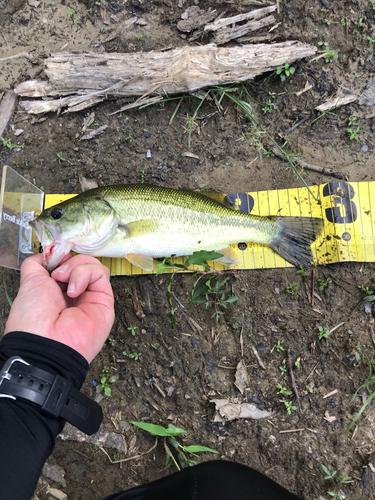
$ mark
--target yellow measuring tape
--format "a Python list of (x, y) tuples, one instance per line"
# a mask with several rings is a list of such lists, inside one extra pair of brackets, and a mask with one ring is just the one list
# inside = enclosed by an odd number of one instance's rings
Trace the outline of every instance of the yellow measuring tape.
[[(318, 201), (313, 198), (307, 188), (300, 188), (243, 193), (235, 193), (228, 195), (235, 208), (244, 212), (265, 216), (269, 215), (290, 216), (310, 216), (324, 218), (324, 232), (312, 246), (315, 265), (354, 261), (375, 262), (375, 182), (335, 182), (310, 187), (310, 189)], [(236, 269), (250, 269), (292, 267), (285, 260), (266, 246), (254, 243), (244, 242), (232, 246), (240, 261)], [(150, 274), (131, 264), (125, 259), (102, 258), (101, 260), (109, 269), (112, 275), (127, 275)], [(45, 209), (69, 198), (75, 195), (45, 195)], [(181, 257), (172, 259), (175, 263), (183, 264), (186, 258)], [(221, 264), (211, 263), (213, 268), (217, 270), (225, 269)], [(192, 266), (194, 270), (199, 270), (200, 266)], [(156, 263), (153, 272), (157, 271)]]

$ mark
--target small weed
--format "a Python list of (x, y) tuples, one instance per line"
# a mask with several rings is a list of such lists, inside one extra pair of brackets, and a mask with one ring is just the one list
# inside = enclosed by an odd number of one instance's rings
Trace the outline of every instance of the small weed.
[(327, 19), (324, 19), (324, 23), (328, 25), (332, 24), (330, 23), (332, 22)]
[(328, 278), (325, 280), (321, 278), (319, 278), (317, 279), (318, 283), (318, 289), (321, 291), (323, 291), (328, 285), (332, 283), (332, 280), (329, 278)]
[[(321, 465), (321, 466), (323, 470), (326, 475), (324, 479), (332, 481), (338, 485), (345, 484), (351, 480), (351, 477), (347, 476), (344, 476), (337, 474), (337, 471), (330, 472), (327, 467), (322, 464)], [(334, 499), (332, 500), (341, 500), (346, 497), (341, 496), (343, 495), (342, 494), (337, 492), (336, 488), (335, 487), (335, 491), (330, 491), (326, 492)]]
[(329, 329), (326, 328), (321, 326), (318, 326), (318, 334), (319, 340), (326, 339), (329, 337), (330, 333)]
[(369, 367), (369, 375), (366, 381), (358, 388), (350, 402), (351, 404), (355, 398), (360, 390), (365, 387), (370, 395), (369, 396), (360, 409), (357, 414), (353, 419), (346, 429), (345, 434), (348, 434), (349, 431), (355, 424), (366, 408), (371, 402), (375, 397), (375, 391), (372, 393), (371, 387), (375, 382), (375, 376), (373, 372), (375, 368), (375, 361), (371, 359), (368, 363)]
[(132, 332), (130, 333), (134, 336), (136, 335), (135, 330), (138, 328), (135, 326), (130, 326), (126, 329)]
[(286, 289), (287, 293), (288, 293), (293, 296), (296, 295), (299, 287), (299, 285), (295, 283), (292, 283), (288, 285)]
[(125, 142), (126, 141), (130, 140), (128, 141), (131, 142), (133, 141), (132, 134), (131, 132), (128, 136), (128, 137), (125, 138)]
[(285, 366), (281, 365), (280, 367), (279, 365), (280, 372), (281, 370), (281, 375), (283, 375), (287, 372), (287, 368)]
[(11, 139), (5, 139), (2, 137), (0, 137), (0, 138), (2, 142), (4, 147), (6, 147), (11, 150), (13, 150), (15, 146), (11, 141)]
[(112, 347), (115, 346), (115, 341), (116, 343), (115, 339), (109, 337), (108, 341), (109, 343)]
[(362, 285), (359, 285), (358, 287), (364, 294), (369, 296), (374, 294), (374, 291), (369, 289), (369, 287), (366, 287)]
[(141, 354), (142, 353), (135, 353), (137, 352), (132, 353), (128, 353), (125, 351), (124, 351), (121, 353), (125, 356), (129, 357), (130, 359), (134, 359), (136, 361), (140, 358)]
[(291, 392), (289, 391), (284, 387), (280, 384), (278, 384), (279, 389), (281, 389), (276, 393), (280, 394), (291, 395)]
[(283, 66), (281, 66), (277, 68), (276, 74), (281, 76), (280, 77), (281, 81), (285, 81), (286, 78), (294, 74), (295, 72), (295, 68), (287, 63)]
[(186, 431), (171, 424), (166, 428), (155, 424), (140, 422), (136, 422), (132, 421), (131, 423), (155, 436), (159, 436), (165, 438), (164, 445), (166, 452), (166, 469), (173, 463), (180, 470), (187, 467), (196, 465), (200, 462), (189, 457), (191, 456), (199, 459), (199, 456), (195, 454), (202, 452), (207, 452), (217, 454), (217, 451), (207, 447), (198, 445), (184, 446), (175, 438), (187, 433)]
[(57, 156), (59, 164), (60, 164), (65, 161), (67, 161), (67, 160), (63, 158), (63, 154), (62, 151), (58, 153), (57, 152)]
[(272, 93), (269, 93), (269, 97), (270, 96), (267, 104), (262, 109), (262, 110), (264, 113), (271, 112), (274, 105), (274, 101), (275, 97)]
[(342, 18), (341, 21), (342, 26), (346, 26), (347, 24), (346, 18)]
[(264, 149), (263, 153), (264, 153), (266, 157), (274, 157), (274, 153), (270, 150), (268, 150)]
[(299, 358), (295, 361), (295, 365), (297, 369), (301, 369), (301, 367), (300, 358)]
[(105, 395), (109, 397), (112, 393), (111, 386), (110, 388), (109, 384), (113, 384), (116, 380), (116, 376), (114, 376), (108, 377), (109, 367), (105, 366), (104, 365), (102, 372), (100, 376), (100, 384), (96, 385), (96, 392), (101, 392), (104, 390)]
[(299, 274), (303, 276), (304, 278), (306, 274), (306, 272), (307, 269), (302, 265), (300, 265), (298, 271), (297, 269), (296, 274)]
[(324, 50), (325, 48), (326, 53), (325, 58), (325, 62), (328, 63), (331, 61), (331, 58), (336, 59), (338, 58), (338, 54), (335, 51), (335, 50), (329, 48), (329, 46), (328, 42), (323, 42), (321, 41), (317, 44), (320, 45)]
[(293, 406), (293, 402), (291, 402), (284, 400), (283, 402), (286, 408), (288, 414), (291, 415), (292, 411), (293, 410), (297, 410), (297, 407), (295, 406)]
[(360, 18), (359, 23), (358, 21), (358, 26), (362, 27), (364, 23), (363, 22), (364, 18)]
[(70, 18), (72, 17), (73, 13), (72, 9), (69, 7), (68, 6), (68, 10), (67, 17)]
[(137, 35), (134, 36), (139, 40), (141, 40), (142, 37), (143, 39), (143, 35), (141, 34)]
[(357, 135), (360, 129), (360, 125), (356, 128), (353, 127), (354, 122), (358, 119), (355, 117), (350, 117), (349, 120), (347, 130), (349, 137), (350, 140), (358, 140), (358, 136)]
[(279, 339), (276, 345), (275, 345), (277, 352), (280, 352), (285, 350), (281, 345), (281, 344)]
[(151, 344), (151, 348), (152, 347), (156, 350), (157, 350), (157, 346), (155, 344)]
[(364, 269), (362, 272), (363, 275), (368, 275), (370, 273), (370, 269)]

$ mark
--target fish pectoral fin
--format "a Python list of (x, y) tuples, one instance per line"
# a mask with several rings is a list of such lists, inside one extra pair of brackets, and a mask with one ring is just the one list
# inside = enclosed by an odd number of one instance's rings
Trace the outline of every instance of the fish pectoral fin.
[(132, 253), (128, 253), (130, 254), (125, 254), (124, 257), (132, 264), (146, 271), (151, 272), (153, 271), (154, 267), (154, 261), (152, 257), (147, 255)]
[(233, 250), (230, 246), (229, 246), (224, 249), (218, 250), (214, 250), (218, 253), (224, 254), (222, 255), (224, 256), (219, 258), (214, 261), (215, 262), (216, 262), (226, 266), (231, 266), (238, 265), (240, 262), (237, 256)]
[(149, 234), (156, 230), (159, 226), (159, 222), (153, 219), (145, 219), (123, 224), (119, 224), (118, 228), (123, 230), (125, 234), (125, 238), (144, 236)]
[(193, 192), (198, 193), (204, 196), (212, 199), (216, 201), (226, 207), (226, 208), (235, 209), (235, 205), (232, 203), (227, 194), (208, 188), (204, 188), (202, 189), (197, 189), (193, 190)]

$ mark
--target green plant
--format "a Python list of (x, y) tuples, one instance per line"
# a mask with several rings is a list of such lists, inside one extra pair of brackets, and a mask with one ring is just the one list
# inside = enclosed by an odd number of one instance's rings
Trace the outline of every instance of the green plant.
[(130, 140), (128, 141), (131, 142), (133, 141), (132, 134), (131, 132), (128, 136), (128, 137), (125, 138), (125, 142), (126, 141)]
[(281, 344), (279, 339), (276, 345), (275, 345), (277, 352), (280, 352), (285, 350), (281, 345)]
[(138, 34), (140, 35), (135, 35), (135, 37), (139, 40), (144, 37), (143, 36), (142, 34)]
[(274, 101), (275, 97), (272, 93), (269, 93), (269, 96), (268, 103), (266, 103), (265, 107), (262, 108), (262, 110), (264, 113), (271, 112), (274, 105), (273, 99)]
[(369, 289), (369, 288), (362, 285), (359, 285), (358, 287), (364, 294), (369, 296), (374, 294), (374, 291)]
[(350, 140), (358, 140), (358, 139), (357, 135), (360, 129), (360, 125), (356, 128), (353, 127), (354, 122), (358, 119), (355, 117), (350, 117), (349, 120), (347, 130), (349, 137)]
[(280, 394), (291, 395), (291, 392), (286, 389), (286, 388), (281, 385), (283, 384), (279, 384), (279, 383), (277, 384), (280, 390), (276, 393)]
[(345, 433), (346, 435), (355, 424), (362, 414), (366, 408), (371, 402), (375, 397), (375, 391), (372, 392), (371, 387), (375, 382), (375, 375), (372, 373), (375, 368), (375, 360), (371, 360), (368, 362), (369, 368), (369, 375), (366, 381), (358, 388), (350, 402), (351, 404), (356, 397), (358, 393), (362, 388), (366, 387), (369, 394), (369, 396), (363, 404), (358, 412), (346, 429)]
[(330, 333), (329, 329), (326, 328), (321, 326), (318, 326), (318, 334), (319, 340), (326, 339), (329, 337)]
[(285, 366), (281, 365), (280, 367), (279, 365), (280, 372), (281, 370), (281, 375), (283, 375), (287, 372), (287, 368)]
[[(337, 471), (330, 472), (327, 467), (322, 464), (321, 465), (321, 466), (323, 470), (326, 475), (324, 479), (332, 481), (338, 485), (345, 484), (351, 480), (351, 477), (347, 476), (344, 476), (337, 474)], [(335, 487), (335, 491), (328, 491), (328, 493), (333, 499), (334, 500), (341, 500), (344, 498), (346, 498), (341, 495), (342, 494), (337, 492)]]
[(331, 59), (331, 58), (336, 59), (338, 58), (338, 54), (335, 51), (335, 50), (329, 48), (329, 46), (328, 42), (324, 42), (320, 41), (319, 43), (318, 41), (318, 45), (322, 46), (326, 53), (324, 58), (326, 63), (329, 63)]
[(276, 74), (281, 76), (280, 77), (281, 81), (285, 81), (286, 78), (295, 73), (295, 68), (287, 63), (283, 66), (281, 66), (277, 68)]
[[(158, 266), (157, 276), (167, 271), (173, 271), (167, 287), (167, 297), (169, 304), (173, 323), (176, 327), (176, 319), (174, 313), (174, 309), (172, 301), (172, 284), (175, 273), (179, 270), (186, 269), (191, 265), (204, 265), (204, 273), (199, 275), (198, 279), (194, 283), (192, 291), (190, 304), (200, 304), (205, 303), (207, 309), (210, 305), (214, 305), (215, 311), (212, 316), (218, 321), (223, 312), (217, 308), (220, 306), (226, 309), (229, 304), (235, 302), (238, 298), (233, 295), (226, 299), (224, 288), (222, 289), (227, 280), (221, 282), (218, 277), (220, 273), (211, 273), (207, 260), (214, 260), (224, 255), (216, 252), (210, 252), (202, 250), (188, 257), (184, 264), (173, 263), (169, 258), (165, 258)], [(213, 274), (198, 289), (197, 286), (202, 277), (207, 277), (207, 274)], [(217, 297), (217, 300), (210, 299)]]
[(300, 369), (301, 367), (300, 358), (299, 358), (295, 361), (295, 365), (297, 369)]
[(109, 343), (112, 347), (115, 346), (115, 341), (116, 343), (115, 339), (109, 337), (108, 340)]
[(344, 26), (348, 25), (347, 24), (346, 18), (342, 18), (341, 20), (341, 24)]
[(364, 23), (363, 22), (364, 18), (363, 17), (361, 18), (360, 19), (358, 23), (358, 26), (362, 27)]
[(293, 410), (297, 410), (297, 407), (295, 406), (293, 406), (293, 402), (288, 402), (290, 401), (283, 400), (283, 402), (286, 408), (288, 414), (291, 415), (292, 411)]
[(287, 293), (294, 296), (295, 294), (296, 296), (299, 286), (299, 285), (295, 283), (292, 283), (288, 285), (286, 289)]
[(72, 9), (69, 7), (68, 6), (68, 11), (67, 16), (68, 18), (72, 17), (73, 13)]
[(109, 367), (105, 366), (104, 366), (102, 370), (102, 372), (100, 376), (100, 384), (96, 385), (96, 392), (101, 392), (104, 390), (105, 395), (109, 397), (112, 393), (111, 386), (110, 388), (109, 384), (113, 384), (116, 380), (116, 376), (114, 376), (108, 377)]
[(67, 161), (67, 160), (63, 158), (63, 154), (62, 151), (58, 153), (57, 154), (58, 160), (59, 164), (60, 164), (65, 161)]
[(125, 351), (124, 351), (121, 353), (125, 356), (129, 357), (130, 359), (134, 359), (136, 361), (140, 358), (141, 354), (142, 353), (135, 353), (137, 352), (132, 353), (128, 353)]
[(319, 278), (317, 279), (318, 283), (318, 289), (321, 291), (323, 291), (328, 285), (332, 283), (332, 280), (329, 278), (328, 278), (325, 280), (321, 278)]
[(166, 452), (166, 469), (170, 466), (173, 461), (178, 470), (191, 466), (193, 466), (199, 463), (199, 461), (191, 459), (190, 454), (194, 457), (199, 458), (196, 454), (202, 452), (207, 452), (217, 454), (217, 451), (207, 447), (198, 445), (184, 446), (175, 438), (187, 433), (184, 429), (178, 428), (171, 424), (169, 424), (167, 428), (154, 424), (141, 422), (136, 422), (132, 421), (131, 423), (155, 436), (159, 436), (165, 438), (164, 445)]
[(145, 172), (144, 170), (140, 170), (141, 180), (142, 185), (144, 182), (144, 176)]
[(328, 25), (332, 24), (330, 23), (332, 22), (327, 19), (324, 19), (324, 23)]
[(135, 326), (130, 326), (126, 329), (132, 332), (130, 333), (134, 336), (136, 335), (135, 330), (138, 328)]
[(297, 269), (296, 274), (301, 274), (304, 278), (306, 274), (306, 272), (307, 268), (306, 270), (303, 265), (300, 265), (298, 271)]
[(13, 143), (12, 145), (11, 139), (5, 139), (2, 137), (0, 137), (1, 141), (2, 141), (3, 145), (4, 146), (11, 150), (16, 146)]
[(265, 150), (263, 151), (266, 157), (274, 157), (274, 153), (270, 150), (263, 149)]

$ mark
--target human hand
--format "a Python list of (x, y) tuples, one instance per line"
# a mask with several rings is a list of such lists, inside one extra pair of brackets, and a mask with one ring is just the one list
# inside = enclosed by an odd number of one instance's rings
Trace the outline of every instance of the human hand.
[(21, 268), (21, 280), (19, 292), (12, 306), (6, 326), (5, 333), (12, 331), (22, 331), (42, 336), (65, 344), (79, 352), (90, 363), (99, 352), (109, 334), (114, 321), (114, 300), (109, 278), (109, 270), (93, 257), (82, 255), (70, 256), (50, 275), (42, 266), (43, 256), (40, 254), (26, 259)]

